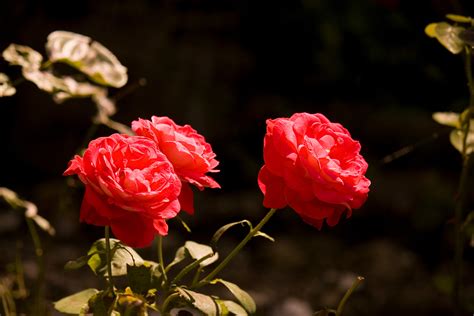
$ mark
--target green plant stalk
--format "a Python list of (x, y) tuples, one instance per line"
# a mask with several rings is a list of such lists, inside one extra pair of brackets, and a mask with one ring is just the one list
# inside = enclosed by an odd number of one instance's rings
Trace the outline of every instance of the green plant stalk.
[(474, 82), (472, 74), (472, 64), (471, 60), (472, 56), (472, 52), (470, 47), (466, 47), (465, 54), (465, 71), (468, 83), (469, 93), (470, 97), (468, 110), (461, 123), (461, 127), (463, 131), (462, 155), (463, 161), (461, 173), (458, 188), (458, 195), (456, 201), (454, 219), (455, 250), (454, 257), (453, 282), (453, 297), (454, 315), (460, 315), (462, 308), (462, 272), (464, 244), (464, 238), (462, 228), (462, 224), (464, 215), (464, 211), (466, 202), (468, 181), (470, 162), (470, 156), (467, 152), (467, 139), (470, 128), (470, 119), (472, 111), (474, 107)]
[(28, 225), (29, 232), (32, 238), (35, 250), (36, 259), (39, 272), (38, 273), (36, 290), (35, 301), (33, 305), (33, 310), (35, 315), (44, 315), (45, 311), (43, 307), (43, 288), (45, 276), (45, 270), (44, 259), (43, 254), (44, 254), (40, 238), (38, 232), (32, 219), (26, 216), (27, 227)]
[(199, 266), (201, 262), (205, 261), (206, 260), (214, 255), (215, 254), (211, 253), (193, 262), (181, 270), (172, 281), (172, 284), (176, 284), (185, 276), (191, 271), (195, 268)]
[(111, 248), (110, 247), (110, 228), (109, 226), (105, 226), (105, 236), (106, 250), (105, 248), (106, 259), (108, 278), (107, 277), (108, 286), (108, 290), (112, 292), (113, 293), (114, 292), (114, 288), (112, 276)]
[(163, 316), (170, 314), (167, 312), (168, 306), (173, 300), (179, 296), (179, 293), (175, 292), (174, 293), (168, 296), (163, 303), (161, 310), (160, 310)]
[(168, 281), (168, 280), (164, 264), (163, 253), (162, 243), (162, 239), (163, 239), (161, 235), (158, 236), (158, 241), (157, 248), (159, 264), (161, 272), (162, 273), (164, 282), (167, 283)]
[(262, 227), (266, 224), (276, 211), (277, 209), (272, 208), (265, 216), (247, 235), (227, 256), (220, 264), (203, 279), (195, 287), (200, 287), (207, 284), (211, 282), (216, 275), (227, 265), (250, 240), (250, 239), (254, 237), (256, 233), (260, 231)]
[(199, 267), (196, 271), (191, 284), (191, 288), (196, 286), (198, 283), (200, 275), (202, 271), (202, 267)]
[(358, 276), (351, 286), (347, 291), (342, 299), (339, 304), (336, 311), (336, 316), (341, 316), (346, 303), (349, 298), (358, 286), (363, 282), (364, 278), (365, 277), (359, 276)]

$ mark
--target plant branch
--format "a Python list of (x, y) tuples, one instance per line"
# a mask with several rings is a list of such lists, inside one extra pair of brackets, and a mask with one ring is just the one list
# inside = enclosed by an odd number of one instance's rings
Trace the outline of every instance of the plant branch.
[(113, 294), (114, 290), (114, 287), (112, 277), (112, 265), (111, 260), (112, 260), (110, 244), (110, 228), (109, 226), (105, 226), (105, 239), (106, 247), (105, 252), (106, 256), (107, 272), (108, 276), (107, 280), (108, 284), (108, 290), (112, 292)]
[(363, 282), (364, 278), (365, 277), (359, 276), (358, 276), (351, 286), (351, 288), (349, 288), (340, 302), (337, 308), (336, 312), (336, 316), (341, 316), (346, 303), (349, 298), (358, 286)]
[(233, 258), (250, 240), (252, 238), (257, 234), (264, 225), (273, 215), (277, 209), (272, 208), (265, 216), (247, 235), (228, 255), (220, 264), (203, 279), (195, 287), (200, 287), (209, 283)]

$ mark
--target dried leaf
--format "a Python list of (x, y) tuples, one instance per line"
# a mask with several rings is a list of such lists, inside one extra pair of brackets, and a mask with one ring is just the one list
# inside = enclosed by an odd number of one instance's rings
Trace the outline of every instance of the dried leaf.
[(10, 96), (16, 93), (16, 89), (15, 88), (12, 84), (9, 78), (6, 74), (2, 73), (0, 73), (0, 97)]
[(37, 69), (36, 70), (40, 69), (43, 58), (40, 53), (27, 46), (20, 45), (16, 44), (10, 44), (3, 52), (2, 57), (12, 65), (16, 65), (21, 66), (24, 68), (33, 69)]
[(437, 39), (444, 47), (448, 49), (451, 53), (456, 54), (460, 53), (464, 48), (464, 44), (463, 40), (459, 38), (460, 33), (466, 29), (457, 26), (453, 26), (448, 23), (444, 22), (439, 23), (432, 23), (428, 25), (425, 29), (425, 33), (429, 36)]
[(128, 79), (127, 70), (109, 50), (99, 43), (86, 36), (70, 32), (62, 31), (55, 31), (48, 36), (46, 47), (48, 53), (51, 61), (56, 62), (63, 62), (68, 64), (87, 75), (92, 80), (100, 84), (119, 88), (125, 85)]

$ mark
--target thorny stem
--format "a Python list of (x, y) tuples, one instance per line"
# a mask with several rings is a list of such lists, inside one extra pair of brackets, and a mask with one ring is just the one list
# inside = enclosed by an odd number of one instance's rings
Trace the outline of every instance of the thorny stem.
[(198, 287), (205, 285), (211, 282), (214, 277), (230, 262), (233, 258), (250, 240), (252, 238), (257, 234), (264, 225), (273, 215), (277, 209), (271, 208), (265, 216), (247, 235), (232, 251), (220, 264), (203, 279), (195, 286)]
[(342, 314), (342, 312), (347, 301), (352, 294), (359, 285), (363, 282), (364, 278), (365, 277), (359, 276), (358, 276), (351, 286), (347, 291), (342, 299), (339, 304), (336, 311), (336, 316), (341, 316)]
[(105, 239), (106, 247), (105, 252), (106, 256), (107, 272), (108, 276), (107, 280), (108, 284), (108, 290), (112, 292), (113, 294), (114, 290), (114, 287), (112, 277), (111, 249), (110, 246), (110, 228), (109, 226), (105, 226)]

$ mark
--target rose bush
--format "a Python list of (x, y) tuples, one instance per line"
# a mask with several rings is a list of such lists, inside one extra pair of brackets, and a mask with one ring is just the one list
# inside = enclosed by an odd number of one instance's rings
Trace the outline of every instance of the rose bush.
[(175, 217), (180, 210), (180, 204), (177, 198), (181, 189), (181, 183), (172, 166), (164, 154), (160, 152), (155, 143), (149, 139), (144, 137), (115, 134), (108, 137), (102, 137), (91, 141), (83, 156), (76, 155), (70, 162), (64, 175), (70, 175), (77, 174), (86, 187), (80, 213), (80, 220), (90, 224), (101, 226), (110, 226), (115, 236), (131, 247), (144, 247), (150, 245), (156, 234), (166, 235), (168, 230), (166, 220)]
[(189, 125), (180, 126), (168, 117), (158, 117), (154, 116), (149, 120), (139, 119), (132, 122), (132, 129), (138, 135), (152, 139), (167, 157), (174, 167), (175, 171), (183, 182), (180, 198), (182, 209), (192, 214), (194, 212), (193, 199), (193, 194), (189, 184), (195, 185), (198, 189), (202, 190), (206, 187), (213, 188), (220, 188), (219, 184), (209, 176), (205, 174), (209, 172), (219, 172), (215, 169), (218, 164), (216, 156), (208, 142)]
[(366, 162), (359, 152), (361, 148), (359, 142), (352, 139), (350, 133), (340, 124), (331, 122), (322, 114), (297, 113), (288, 118), (280, 118), (272, 120), (267, 120), (267, 129), (264, 141), (264, 165), (260, 171), (258, 179), (259, 186), (264, 195), (264, 206), (270, 208), (282, 208), (288, 205), (293, 209), (308, 223), (320, 229), (324, 221), (330, 226), (337, 224), (343, 212), (347, 210), (347, 217), (351, 215), (352, 209), (360, 208), (368, 196), (370, 181), (364, 176), (368, 166)]

